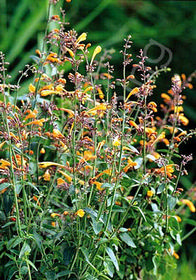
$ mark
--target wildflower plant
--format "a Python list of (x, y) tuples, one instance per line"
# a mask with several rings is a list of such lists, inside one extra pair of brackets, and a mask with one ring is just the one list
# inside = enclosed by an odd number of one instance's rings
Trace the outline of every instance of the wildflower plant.
[[(0, 140), (0, 216), (1, 228), (0, 235), (1, 277), (8, 279), (140, 279), (150, 273), (154, 278), (164, 274), (168, 266), (172, 265), (174, 256), (177, 260), (179, 256), (175, 251), (182, 245), (181, 224), (184, 209), (188, 206), (191, 212), (195, 212), (195, 207), (179, 184), (180, 177), (187, 174), (185, 166), (193, 157), (180, 154), (180, 145), (196, 132), (183, 129), (188, 123), (183, 108), (184, 96), (182, 92), (185, 88), (192, 88), (191, 82), (192, 76), (174, 75), (167, 93), (161, 93), (163, 103), (159, 105), (153, 101), (153, 92), (156, 87), (156, 79), (160, 73), (170, 69), (158, 69), (151, 75), (142, 49), (138, 57), (139, 62), (132, 65), (131, 44), (131, 35), (126, 39), (122, 51), (123, 71), (119, 78), (115, 78), (111, 62), (111, 51), (104, 50), (99, 46), (91, 47), (86, 33), (79, 34), (74, 30), (68, 30), (65, 20), (65, 14), (62, 9), (61, 15), (51, 15), (48, 21), (48, 27), (55, 22), (55, 27), (46, 33), (42, 50), (36, 50), (35, 63), (22, 72), (17, 85), (10, 85), (6, 69), (5, 57), (1, 52), (1, 63)], [(25, 95), (20, 96), (20, 82), (29, 74), (34, 78)], [(129, 73), (130, 65), (138, 68), (137, 72), (142, 82), (142, 86), (133, 88), (131, 80), (135, 77)], [(49, 11), (54, 4), (59, 1), (50, 1)]]

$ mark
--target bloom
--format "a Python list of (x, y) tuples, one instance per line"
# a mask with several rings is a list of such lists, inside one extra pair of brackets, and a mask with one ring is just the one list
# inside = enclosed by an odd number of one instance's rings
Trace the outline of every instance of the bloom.
[(181, 202), (189, 207), (190, 211), (192, 212), (196, 212), (196, 209), (194, 205), (190, 200), (186, 199), (182, 199)]
[(80, 217), (82, 218), (85, 214), (85, 211), (83, 209), (79, 209), (75, 214)]

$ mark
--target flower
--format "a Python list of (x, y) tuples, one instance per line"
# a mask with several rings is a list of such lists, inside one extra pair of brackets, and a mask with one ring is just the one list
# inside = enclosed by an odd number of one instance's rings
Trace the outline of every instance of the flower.
[[(62, 174), (69, 183), (71, 183), (72, 179), (73, 178), (64, 172), (60, 170), (58, 172)], [(60, 178), (59, 177), (59, 179), (60, 179)]]
[(190, 211), (192, 212), (196, 212), (196, 209), (194, 205), (190, 200), (186, 199), (182, 199), (181, 202), (189, 207)]
[(35, 86), (31, 84), (29, 86), (29, 92), (31, 93), (35, 93)]
[(102, 191), (104, 189), (101, 187), (103, 183), (97, 182), (99, 181), (94, 181), (93, 184), (95, 184), (97, 189), (97, 190)]
[(41, 148), (40, 152), (41, 154), (45, 154), (45, 149), (43, 148)]
[(151, 190), (148, 190), (147, 193), (147, 197), (152, 197), (154, 194), (155, 193)]
[(132, 161), (129, 157), (128, 162), (129, 163), (125, 166), (123, 170), (125, 171), (123, 172), (126, 172), (131, 168), (137, 165), (137, 163)]
[(45, 182), (46, 181), (50, 181), (51, 177), (49, 171), (50, 170), (46, 170), (46, 171), (43, 176)]
[(116, 136), (113, 141), (112, 145), (115, 147), (117, 147), (121, 145), (121, 141), (119, 140), (118, 136)]
[(78, 44), (81, 42), (86, 40), (87, 36), (87, 34), (86, 33), (82, 33), (78, 38), (76, 41)]
[(82, 209), (80, 209), (74, 214), (82, 218), (85, 214), (85, 211)]
[(51, 217), (54, 218), (58, 216), (59, 218), (60, 216), (60, 214), (56, 213), (51, 213)]
[(94, 51), (92, 57), (90, 65), (91, 63), (91, 66), (96, 55), (100, 53), (102, 49), (101, 46), (97, 46)]
[(57, 185), (59, 186), (66, 183), (64, 179), (60, 178), (58, 178), (57, 181)]
[(125, 101), (126, 103), (130, 97), (135, 94), (139, 92), (139, 88), (137, 87), (133, 89), (128, 95)]

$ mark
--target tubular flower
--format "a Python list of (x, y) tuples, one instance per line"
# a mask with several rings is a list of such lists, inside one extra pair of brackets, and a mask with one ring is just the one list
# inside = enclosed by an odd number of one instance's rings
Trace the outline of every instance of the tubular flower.
[(46, 181), (50, 181), (51, 177), (49, 171), (50, 170), (46, 170), (46, 171), (43, 176), (45, 182)]
[(34, 123), (34, 125), (43, 126), (43, 123), (46, 122), (46, 119), (43, 118), (39, 120), (35, 120), (28, 123), (24, 125), (27, 125), (25, 126), (29, 125), (33, 125)]
[(53, 218), (62, 216), (60, 214), (56, 213), (51, 213), (51, 215), (49, 215)]
[(81, 42), (86, 40), (87, 36), (87, 34), (86, 33), (82, 33), (78, 38), (76, 41), (78, 44)]
[(32, 110), (34, 111), (28, 110), (25, 112), (29, 114), (25, 117), (25, 120), (32, 118), (34, 118), (34, 120), (37, 116), (38, 111), (36, 109)]
[(137, 87), (133, 89), (128, 95), (125, 101), (126, 103), (130, 97), (135, 94), (139, 92), (139, 88)]
[(57, 181), (57, 186), (58, 186), (62, 185), (66, 183), (64, 179), (60, 178), (58, 178)]
[(130, 119), (129, 124), (137, 129), (140, 127), (133, 121), (131, 120)]
[(128, 164), (124, 167), (123, 171), (124, 169), (124, 172), (126, 172), (131, 168), (132, 168), (137, 165), (137, 163), (132, 161), (131, 159), (128, 159)]
[(56, 166), (61, 168), (65, 168), (66, 166), (53, 162), (41, 162), (37, 165), (39, 165), (39, 168), (46, 168), (52, 166)]
[(31, 84), (29, 86), (29, 92), (31, 93), (35, 93), (35, 86)]
[(186, 125), (184, 126), (188, 125), (189, 121), (184, 115), (185, 114), (180, 114), (179, 117), (179, 119), (183, 125)]
[(43, 148), (41, 148), (40, 152), (41, 154), (45, 154), (45, 149)]
[(95, 184), (97, 189), (97, 190), (102, 191), (104, 188), (101, 187), (103, 183), (102, 183), (95, 181), (92, 183)]
[(102, 103), (103, 104), (98, 105), (91, 109), (86, 112), (88, 114), (96, 115), (97, 113), (97, 111), (106, 111), (107, 108), (106, 104)]
[(172, 178), (172, 173), (174, 173), (175, 169), (174, 171), (173, 165), (175, 164), (169, 164), (171, 165), (167, 165), (160, 168), (156, 168), (155, 171), (156, 174), (161, 174), (159, 175), (165, 176), (166, 173), (167, 177)]
[(60, 108), (60, 111), (63, 111), (69, 114), (69, 118), (75, 117), (74, 116), (74, 112), (72, 110), (63, 108)]
[(80, 209), (74, 214), (82, 218), (85, 214), (85, 211), (82, 209)]
[(64, 138), (64, 135), (57, 129), (53, 129), (52, 136), (55, 138)]
[(92, 57), (90, 65), (91, 63), (91, 66), (93, 62), (96, 55), (100, 53), (102, 49), (101, 46), (97, 46), (94, 51)]
[(171, 98), (168, 94), (162, 93), (161, 96), (166, 104), (167, 103), (171, 100)]
[(1, 162), (0, 169), (8, 169), (8, 166), (11, 166), (10, 162), (7, 161), (3, 159), (0, 159), (0, 164)]
[(69, 183), (71, 183), (72, 179), (73, 178), (64, 172), (60, 170), (58, 172), (62, 174)]
[(181, 202), (189, 207), (190, 211), (192, 212), (196, 212), (196, 209), (194, 205), (190, 200), (186, 199), (182, 199)]

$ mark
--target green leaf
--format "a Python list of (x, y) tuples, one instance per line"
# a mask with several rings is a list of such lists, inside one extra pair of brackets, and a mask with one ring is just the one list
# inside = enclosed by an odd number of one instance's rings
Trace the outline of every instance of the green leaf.
[(31, 251), (31, 249), (29, 245), (25, 242), (23, 245), (19, 255), (19, 258), (22, 258), (25, 254), (29, 254)]
[(159, 194), (163, 192), (165, 188), (165, 184), (160, 184), (157, 190), (157, 194)]
[(119, 235), (122, 241), (123, 241), (129, 246), (133, 248), (136, 248), (136, 246), (132, 239), (129, 235), (129, 234), (125, 232), (126, 233), (122, 233)]
[(47, 280), (55, 280), (55, 272), (53, 270), (49, 270), (51, 271), (48, 271), (45, 273)]
[(99, 221), (97, 223), (96, 220), (93, 220), (92, 227), (93, 225), (93, 229), (96, 235), (98, 235), (100, 232), (102, 228), (103, 224), (103, 223)]
[(57, 279), (64, 276), (68, 275), (72, 272), (69, 270), (65, 270), (67, 271), (62, 271), (58, 273), (55, 277), (55, 279)]
[(119, 271), (119, 267), (118, 262), (114, 253), (112, 249), (108, 247), (106, 247), (106, 251), (109, 256), (117, 271)]
[(177, 198), (170, 195), (168, 195), (168, 198), (167, 198), (169, 210), (173, 210), (176, 205), (178, 199)]
[(74, 253), (74, 247), (66, 247), (63, 252), (63, 257), (64, 263), (66, 266), (69, 265), (70, 262)]
[(114, 267), (111, 261), (105, 260), (104, 262), (104, 266), (107, 273), (110, 277), (113, 277), (114, 273)]

